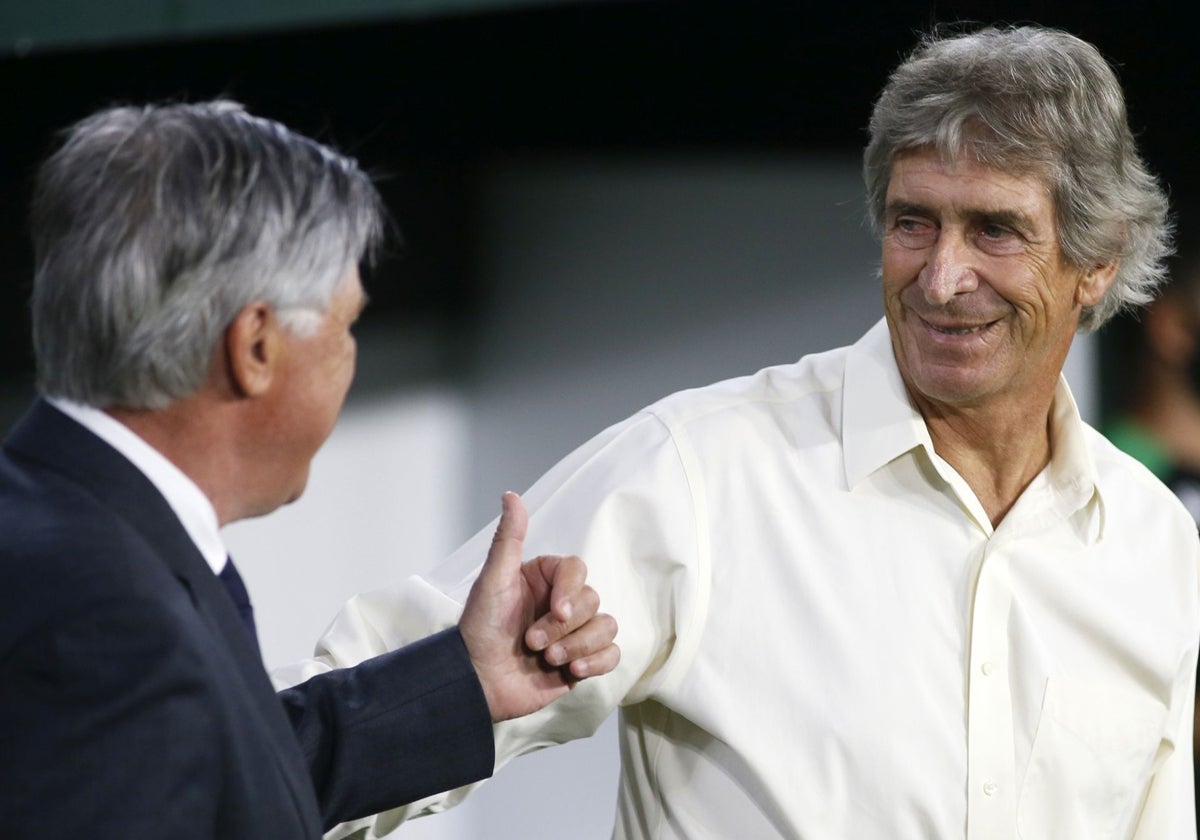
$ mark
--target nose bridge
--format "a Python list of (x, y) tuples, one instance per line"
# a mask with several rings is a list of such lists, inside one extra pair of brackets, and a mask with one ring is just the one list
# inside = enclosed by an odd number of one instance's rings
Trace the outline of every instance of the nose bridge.
[(927, 299), (934, 303), (944, 303), (971, 283), (974, 273), (970, 258), (971, 252), (963, 227), (955, 223), (942, 226), (936, 241), (930, 250), (929, 257), (919, 279)]

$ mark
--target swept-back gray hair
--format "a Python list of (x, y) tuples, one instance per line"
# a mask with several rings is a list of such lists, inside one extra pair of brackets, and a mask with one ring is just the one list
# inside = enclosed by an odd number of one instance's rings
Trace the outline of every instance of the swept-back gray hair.
[(948, 160), (965, 151), (986, 165), (1043, 178), (1056, 208), (1060, 247), (1069, 263), (1082, 269), (1121, 261), (1114, 281), (1103, 300), (1081, 312), (1080, 331), (1094, 330), (1118, 311), (1148, 303), (1164, 274), (1163, 261), (1171, 250), (1166, 195), (1139, 155), (1128, 122), (1123, 93), (1114, 71), (1093, 45), (1062, 31), (1028, 26), (1016, 28), (988, 28), (948, 37), (929, 35), (890, 77), (873, 110), (863, 168), (871, 220), (877, 233), (882, 233), (888, 184), (895, 155), (919, 147), (934, 147)]
[(43, 164), (36, 181), (31, 216), (35, 263), (32, 314), (38, 390), (98, 407), (160, 408), (194, 392), (204, 380), (216, 342), (240, 309), (257, 300), (270, 304), (294, 333), (313, 328), (312, 311), (326, 313), (332, 294), (348, 267), (369, 255), (383, 234), (383, 212), (378, 192), (356, 162), (277, 123), (248, 114), (237, 102), (217, 102), (116, 107), (93, 114), (69, 128), (59, 149)]

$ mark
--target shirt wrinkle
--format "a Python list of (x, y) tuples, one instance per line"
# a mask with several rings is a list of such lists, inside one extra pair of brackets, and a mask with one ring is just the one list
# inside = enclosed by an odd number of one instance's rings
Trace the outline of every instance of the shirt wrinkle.
[[(679, 429), (659, 415), (653, 414), (665, 430), (675, 452), (684, 481), (688, 489), (687, 495), (690, 501), (694, 534), (697, 569), (693, 579), (693, 598), (689, 616), (679, 621), (677, 632), (671, 635), (669, 649), (664, 651), (662, 667), (658, 669), (656, 677), (646, 685), (647, 693), (652, 694), (657, 688), (672, 683), (676, 676), (684, 673), (695, 655), (711, 596), (711, 555), (709, 551), (707, 508), (702, 472), (695, 466), (695, 455), (688, 442), (685, 430)], [(680, 643), (681, 637), (685, 641), (682, 651)]]

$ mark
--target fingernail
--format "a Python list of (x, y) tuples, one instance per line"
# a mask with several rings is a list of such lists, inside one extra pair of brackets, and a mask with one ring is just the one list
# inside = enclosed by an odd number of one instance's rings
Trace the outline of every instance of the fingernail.
[(556, 666), (563, 664), (566, 660), (565, 649), (560, 645), (555, 645), (546, 651), (546, 659), (549, 664)]
[(540, 650), (544, 648), (548, 641), (546, 634), (543, 630), (535, 630), (531, 632), (530, 641), (531, 647), (536, 650)]
[(580, 660), (573, 664), (571, 670), (573, 675), (579, 678), (583, 678), (587, 676), (588, 672), (587, 662), (584, 660)]
[(559, 607), (564, 621), (568, 621), (572, 618), (573, 608), (571, 601), (566, 601)]

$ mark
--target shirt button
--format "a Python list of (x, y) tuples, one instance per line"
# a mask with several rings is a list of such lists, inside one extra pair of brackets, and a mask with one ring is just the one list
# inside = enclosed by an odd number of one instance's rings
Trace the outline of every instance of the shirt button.
[(994, 671), (994, 665), (989, 661), (982, 663), (981, 670), (984, 676), (991, 676)]
[(988, 782), (983, 785), (983, 791), (987, 797), (994, 797), (998, 791), (998, 785), (993, 782)]

